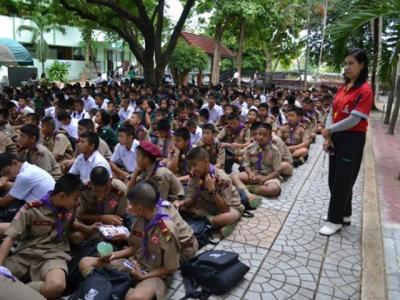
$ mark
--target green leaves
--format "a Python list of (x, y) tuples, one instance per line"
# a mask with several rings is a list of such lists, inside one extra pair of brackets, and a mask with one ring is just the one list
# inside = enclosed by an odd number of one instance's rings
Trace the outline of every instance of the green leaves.
[(48, 77), (50, 81), (59, 81), (64, 82), (66, 81), (68, 77), (69, 71), (70, 66), (66, 63), (63, 63), (58, 61), (54, 61), (54, 62), (51, 66), (47, 68)]
[(169, 66), (173, 69), (177, 70), (179, 73), (184, 74), (189, 72), (194, 69), (198, 69), (202, 70), (207, 67), (208, 60), (208, 56), (199, 48), (193, 46), (187, 45), (184, 41), (179, 41), (175, 49), (170, 58), (169, 62)]

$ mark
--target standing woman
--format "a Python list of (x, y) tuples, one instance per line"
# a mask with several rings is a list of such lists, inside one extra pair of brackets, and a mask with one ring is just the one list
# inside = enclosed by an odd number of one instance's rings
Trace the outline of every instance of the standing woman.
[(326, 127), (323, 131), (322, 134), (325, 139), (324, 146), (325, 151), (330, 152), (329, 167), (329, 187), (331, 195), (326, 223), (320, 230), (321, 235), (329, 236), (335, 233), (341, 229), (343, 224), (350, 224), (352, 212), (352, 190), (360, 169), (366, 137), (366, 133), (368, 125), (368, 118), (373, 102), (373, 92), (371, 86), (367, 83), (368, 75), (368, 59), (365, 50), (359, 49), (354, 49), (349, 51), (345, 59), (345, 84), (338, 89), (332, 108), (328, 116)]

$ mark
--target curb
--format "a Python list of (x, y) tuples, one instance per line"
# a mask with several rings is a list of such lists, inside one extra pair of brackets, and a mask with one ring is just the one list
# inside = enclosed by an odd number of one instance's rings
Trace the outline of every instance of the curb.
[(378, 197), (374, 157), (372, 142), (372, 128), (369, 126), (364, 154), (365, 177), (363, 197), (362, 239), (361, 252), (362, 261), (361, 286), (361, 300), (387, 300), (386, 287), (385, 262), (384, 258), (383, 241), (380, 217), (379, 201)]

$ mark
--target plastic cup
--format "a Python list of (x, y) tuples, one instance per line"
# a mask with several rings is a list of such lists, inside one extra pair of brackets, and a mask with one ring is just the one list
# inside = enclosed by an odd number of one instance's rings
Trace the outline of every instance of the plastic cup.
[(113, 246), (109, 243), (105, 242), (101, 242), (97, 244), (97, 250), (101, 258), (102, 257), (107, 256), (111, 254), (113, 251)]

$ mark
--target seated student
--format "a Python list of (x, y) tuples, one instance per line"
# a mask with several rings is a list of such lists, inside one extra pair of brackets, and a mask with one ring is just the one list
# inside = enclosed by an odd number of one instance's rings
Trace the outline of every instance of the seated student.
[(134, 111), (134, 108), (131, 106), (130, 105), (129, 95), (125, 94), (123, 94), (121, 100), (121, 107), (119, 110), (118, 114), (120, 118), (120, 123), (122, 123), (129, 119)]
[(198, 143), (201, 139), (202, 135), (202, 130), (197, 124), (197, 120), (195, 119), (189, 119), (186, 126), (190, 133), (190, 141), (192, 145), (194, 145)]
[(242, 154), (241, 150), (245, 148), (249, 145), (251, 137), (249, 128), (248, 128), (241, 123), (239, 115), (235, 114), (231, 114), (227, 116), (228, 126), (223, 129), (218, 135), (218, 140), (224, 143), (224, 146), (231, 149), (235, 152), (235, 158), (237, 162), (242, 162)]
[(107, 110), (107, 105), (109, 101), (109, 99), (105, 99), (104, 95), (99, 93), (95, 95), (95, 102), (99, 110)]
[(224, 169), (225, 163), (225, 149), (221, 142), (217, 141), (216, 136), (216, 130), (214, 124), (205, 124), (202, 129), (203, 133), (201, 140), (195, 145), (204, 148), (208, 152), (211, 164), (217, 168)]
[(178, 107), (175, 111), (176, 116), (174, 121), (173, 122), (173, 130), (175, 130), (182, 127), (186, 127), (187, 123), (189, 119), (188, 118), (187, 112), (185, 106), (178, 106)]
[(21, 206), (28, 202), (39, 199), (49, 191), (53, 189), (55, 182), (49, 173), (40, 168), (35, 165), (17, 160), (17, 157), (7, 153), (2, 153), (0, 156), (0, 173), (1, 177), (0, 182), (0, 189), (9, 190), (7, 194), (0, 198), (0, 222), (10, 222)]
[(97, 132), (100, 138), (101, 138), (106, 142), (112, 152), (118, 143), (118, 138), (114, 131), (110, 126), (110, 114), (106, 111), (102, 109), (96, 113), (95, 122), (98, 126), (97, 128)]
[(252, 125), (256, 123), (257, 123), (258, 115), (258, 111), (255, 109), (250, 109), (247, 115), (247, 121), (245, 122), (245, 126), (250, 129), (251, 129)]
[(53, 154), (57, 162), (61, 163), (60, 162), (64, 160), (73, 158), (74, 152), (70, 141), (66, 135), (62, 132), (56, 130), (56, 125), (52, 117), (43, 117), (41, 124), (42, 144), (50, 150)]
[(309, 132), (305, 128), (300, 122), (299, 117), (299, 108), (292, 108), (288, 113), (288, 123), (284, 125), (280, 128), (278, 132), (278, 136), (283, 140), (288, 147), (295, 161), (295, 165), (298, 165), (304, 163), (304, 159), (308, 154), (308, 149), (310, 141)]
[[(87, 225), (92, 225), (98, 222), (109, 225), (122, 225), (124, 216), (126, 215), (126, 209), (127, 205), (125, 197), (126, 193), (126, 185), (121, 181), (117, 179), (110, 179), (107, 169), (101, 166), (93, 168), (90, 174), (90, 188), (85, 189), (81, 192), (79, 209), (77, 218)], [(91, 238), (99, 237), (99, 234), (90, 235)], [(90, 237), (86, 236), (87, 240)]]
[(245, 169), (245, 172), (233, 173), (231, 176), (233, 182), (238, 189), (243, 190), (250, 199), (252, 193), (266, 197), (275, 197), (279, 195), (281, 191), (281, 186), (279, 178), (281, 169), (281, 155), (278, 148), (272, 143), (272, 126), (267, 123), (260, 123), (257, 130), (257, 136), (256, 141), (249, 145), (245, 152), (242, 165)]
[(211, 123), (211, 124), (213, 123), (211, 119), (210, 121), (210, 114), (208, 110), (209, 109), (204, 108), (199, 111), (199, 126), (201, 127), (207, 124)]
[(303, 105), (303, 109), (305, 117), (309, 119), (311, 122), (311, 129), (310, 136), (311, 140), (315, 140), (317, 132), (317, 126), (319, 123), (320, 116), (318, 111), (316, 110), (314, 105), (315, 105), (313, 100), (308, 98), (304, 100)]
[[(0, 247), (0, 264), (8, 268), (18, 279), (28, 278), (32, 281), (28, 285), (38, 291), (47, 298), (55, 299), (61, 296), (66, 286), (66, 274), (68, 270), (66, 261), (70, 259), (68, 237), (73, 225), (73, 218), (72, 211), (78, 203), (80, 190), (80, 179), (68, 173), (60, 178), (55, 185), (54, 190), (50, 191), (36, 201), (29, 203), (22, 207), (5, 232), (6, 237)], [(7, 256), (15, 241), (19, 241), (12, 256)]]
[(78, 143), (78, 147), (80, 152), (79, 156), (77, 157), (69, 171), (71, 173), (79, 176), (83, 184), (86, 185), (89, 183), (90, 177), (90, 173), (93, 168), (97, 166), (104, 166), (108, 171), (111, 178), (112, 172), (108, 162), (105, 159), (97, 150), (99, 145), (99, 138), (97, 134), (93, 132), (88, 132), (81, 135)]
[(230, 105), (232, 104), (227, 104), (223, 106), (224, 113), (219, 119), (218, 124), (216, 124), (216, 126), (218, 130), (222, 130), (224, 127), (228, 125), (227, 116), (232, 113), (234, 112), (234, 108), (236, 108), (236, 113), (237, 111), (237, 110), (236, 106)]
[(61, 178), (61, 169), (53, 154), (46, 147), (39, 143), (40, 135), (39, 129), (36, 125), (28, 124), (21, 127), (20, 130), (19, 145), (21, 150), (19, 153), (19, 157), (22, 161), (26, 161), (32, 164), (34, 164), (46, 171), (52, 176), (56, 179)]
[(4, 273), (4, 268), (0, 272), (0, 286), (1, 294), (3, 299), (19, 299), (40, 300), (47, 300), (43, 296), (14, 277), (12, 277)]
[(172, 142), (173, 136), (170, 129), (171, 129), (170, 123), (168, 119), (162, 119), (157, 122), (156, 127), (156, 133), (157, 137), (155, 145), (156, 144), (161, 150), (162, 156), (163, 158), (167, 158), (169, 153)]
[(41, 125), (40, 124), (40, 116), (36, 113), (28, 113), (25, 118), (25, 124), (31, 124), (37, 126)]
[[(81, 260), (79, 267), (83, 276), (87, 276), (95, 267), (109, 266), (124, 272), (129, 272), (137, 284), (126, 293), (125, 300), (142, 299), (140, 300), (164, 299), (167, 287), (165, 280), (180, 268), (180, 261), (194, 257), (197, 250), (197, 242), (190, 227), (180, 216), (173, 206), (165, 201), (161, 201), (156, 187), (153, 182), (145, 181), (130, 189), (127, 194), (128, 204), (127, 212), (135, 216), (137, 220), (132, 226), (130, 236), (128, 240), (129, 247), (102, 258), (94, 257), (86, 257)], [(125, 258), (134, 263), (133, 269), (129, 269), (124, 262)]]
[(18, 155), (18, 151), (17, 144), (8, 136), (2, 131), (0, 131), (0, 153), (2, 153), (6, 152), (16, 156)]
[(181, 182), (186, 183), (189, 179), (190, 171), (187, 159), (187, 154), (192, 147), (190, 140), (190, 134), (187, 128), (178, 128), (174, 133), (173, 142), (167, 161), (167, 167), (178, 177)]
[(137, 166), (136, 161), (136, 153), (139, 142), (134, 139), (134, 129), (131, 125), (127, 124), (118, 128), (118, 137), (119, 143), (116, 147), (109, 162), (112, 170), (116, 177), (125, 182), (127, 182), (130, 174), (134, 172)]
[(282, 159), (281, 166), (281, 170), (280, 175), (288, 177), (292, 176), (293, 172), (293, 158), (291, 153), (288, 147), (281, 138), (277, 135), (273, 133), (272, 138), (272, 143), (277, 146), (281, 154)]
[(21, 113), (17, 110), (17, 105), (13, 102), (9, 101), (8, 103), (7, 101), (7, 108), (9, 116), (10, 117), (9, 120), (10, 125), (14, 127), (15, 128), (20, 126), (24, 124), (25, 122), (25, 115)]
[(57, 119), (61, 124), (61, 129), (62, 129), (70, 136), (76, 140), (78, 140), (79, 136), (78, 135), (78, 121), (75, 119), (71, 119), (71, 118), (70, 114), (66, 111), (62, 111), (58, 113), (57, 114)]
[[(94, 132), (95, 130), (95, 126), (94, 122), (90, 119), (83, 119), (85, 120), (80, 120), (78, 123), (78, 133), (79, 137), (83, 134), (89, 132)], [(100, 137), (99, 138), (99, 146), (98, 150), (101, 155), (107, 160), (111, 160), (112, 153), (107, 143)], [(75, 156), (76, 158), (79, 154), (79, 149), (80, 148), (76, 147)]]
[(79, 99), (74, 101), (74, 110), (71, 114), (71, 118), (77, 120), (78, 122), (81, 120), (85, 119), (89, 119), (90, 117), (89, 113), (85, 111), (84, 107), (84, 103), (83, 100)]
[(145, 140), (148, 141), (150, 140), (147, 130), (143, 125), (143, 118), (141, 113), (137, 112), (136, 112), (132, 114), (129, 120), (128, 119), (129, 124), (133, 126), (135, 130), (135, 139), (139, 141)]
[(258, 120), (259, 122), (263, 122), (271, 124), (273, 127), (274, 129), (275, 119), (272, 115), (269, 114), (269, 107), (267, 103), (261, 103), (258, 109)]
[(215, 168), (210, 163), (208, 152), (203, 147), (195, 147), (189, 151), (188, 158), (193, 176), (189, 180), (187, 197), (183, 200), (174, 201), (174, 205), (181, 210), (186, 210), (200, 216), (207, 217), (212, 225), (216, 228), (220, 228), (223, 237), (227, 237), (234, 229), (244, 211), (244, 207), (241, 203), (240, 197), (238, 192), (232, 184), (230, 177), (223, 170)]
[(128, 187), (132, 187), (138, 182), (150, 179), (157, 183), (162, 198), (166, 200), (174, 200), (183, 198), (184, 194), (183, 186), (176, 176), (167, 168), (161, 164), (158, 160), (161, 156), (160, 149), (155, 145), (146, 141), (142, 141), (137, 149), (137, 164), (138, 168), (136, 170), (131, 176), (130, 182), (128, 183)]
[(34, 113), (34, 109), (28, 105), (30, 104), (28, 100), (25, 96), (21, 95), (18, 98), (18, 111), (24, 115), (26, 115), (30, 113)]

